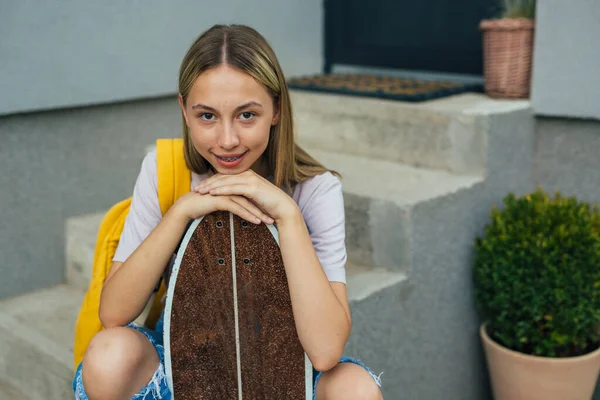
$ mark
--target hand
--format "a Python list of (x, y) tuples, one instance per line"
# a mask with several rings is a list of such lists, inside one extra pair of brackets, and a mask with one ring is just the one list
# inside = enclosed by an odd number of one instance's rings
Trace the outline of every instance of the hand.
[(242, 196), (249, 200), (257, 206), (269, 216), (278, 222), (293, 215), (295, 216), (299, 211), (295, 201), (282, 190), (251, 170), (239, 174), (233, 175), (227, 175), (217, 174), (207, 179), (198, 185), (194, 190), (202, 195), (225, 196)]
[(182, 214), (189, 219), (196, 219), (216, 211), (228, 211), (250, 222), (257, 224), (263, 222), (271, 225), (274, 221), (249, 200), (242, 196), (237, 195), (215, 196), (208, 194), (203, 195), (196, 192), (190, 192), (180, 197), (176, 202), (174, 206), (174, 211)]

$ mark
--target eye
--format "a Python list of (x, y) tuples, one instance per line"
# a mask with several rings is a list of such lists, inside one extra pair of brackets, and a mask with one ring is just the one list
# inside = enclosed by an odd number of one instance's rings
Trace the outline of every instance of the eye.
[(248, 121), (252, 119), (256, 114), (252, 112), (243, 112), (240, 116), (243, 121)]
[(199, 115), (200, 118), (206, 121), (213, 121), (215, 117), (215, 115), (211, 113), (203, 113)]

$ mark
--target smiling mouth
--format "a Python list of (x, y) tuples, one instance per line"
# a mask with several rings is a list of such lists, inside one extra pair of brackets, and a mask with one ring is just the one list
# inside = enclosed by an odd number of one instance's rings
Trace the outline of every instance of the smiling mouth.
[(215, 154), (215, 155), (217, 158), (226, 162), (232, 162), (237, 160), (243, 157), (247, 152), (247, 151), (237, 156), (231, 157), (222, 157)]

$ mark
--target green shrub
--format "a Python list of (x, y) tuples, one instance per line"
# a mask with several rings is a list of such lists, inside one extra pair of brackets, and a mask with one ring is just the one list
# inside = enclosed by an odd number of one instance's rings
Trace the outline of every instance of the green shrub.
[(532, 19), (535, 17), (536, 5), (536, 0), (502, 0), (502, 18), (523, 18)]
[(532, 355), (555, 357), (579, 356), (599, 347), (600, 335), (600, 210), (574, 198), (566, 198), (557, 193), (553, 199), (540, 189), (533, 193), (520, 198), (510, 194), (504, 200), (504, 209), (494, 208), (491, 213), (491, 222), (485, 229), (484, 235), (475, 241), (474, 281), (476, 306), (487, 326), (487, 333), (498, 343), (513, 350)]

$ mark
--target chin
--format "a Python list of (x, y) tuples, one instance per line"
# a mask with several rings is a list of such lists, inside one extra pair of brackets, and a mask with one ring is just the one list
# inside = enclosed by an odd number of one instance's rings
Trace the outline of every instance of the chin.
[(218, 168), (216, 169), (217, 173), (218, 173), (222, 175), (236, 175), (246, 171), (248, 169), (224, 169)]

